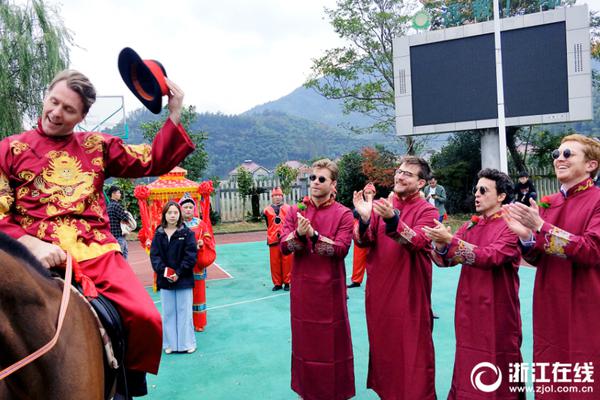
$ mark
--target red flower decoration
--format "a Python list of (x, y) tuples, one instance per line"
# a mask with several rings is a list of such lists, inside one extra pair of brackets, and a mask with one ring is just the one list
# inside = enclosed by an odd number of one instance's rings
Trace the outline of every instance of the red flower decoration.
[(141, 185), (139, 185), (135, 187), (134, 192), (134, 196), (139, 200), (147, 200), (150, 195), (150, 190), (147, 186)]
[(477, 225), (478, 221), (479, 223), (480, 217), (476, 215), (473, 215), (470, 219), (470, 223), (467, 229), (469, 229), (476, 225)]
[(545, 208), (549, 208), (550, 206), (550, 196), (544, 196), (540, 201), (538, 204), (539, 207)]
[(198, 188), (199, 195), (200, 194), (204, 196), (209, 195), (214, 191), (214, 189), (212, 180), (207, 181), (203, 181)]

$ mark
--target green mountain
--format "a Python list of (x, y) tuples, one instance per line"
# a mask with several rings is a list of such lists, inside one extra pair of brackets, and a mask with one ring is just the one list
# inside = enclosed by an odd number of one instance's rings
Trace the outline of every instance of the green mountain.
[(269, 102), (256, 106), (241, 115), (254, 115), (259, 114), (265, 111), (279, 111), (290, 115), (307, 119), (323, 123), (332, 127), (353, 126), (364, 127), (372, 124), (371, 120), (367, 117), (358, 113), (343, 114), (342, 100), (328, 100), (313, 89), (308, 89), (303, 87), (299, 87), (287, 95), (277, 100)]
[[(276, 111), (264, 111), (256, 113), (239, 115), (230, 115), (207, 113), (200, 113), (191, 127), (191, 132), (205, 132), (208, 137), (205, 148), (209, 156), (209, 166), (203, 177), (219, 176), (224, 177), (245, 160), (250, 159), (269, 169), (273, 169), (277, 164), (289, 160), (307, 161), (319, 157), (335, 158), (353, 150), (359, 150), (367, 146), (381, 144), (396, 152), (401, 152), (403, 147), (400, 140), (392, 136), (357, 135), (322, 123)], [(140, 143), (144, 141), (139, 125), (143, 122), (160, 118), (146, 110), (140, 109), (131, 113), (128, 118), (129, 134), (127, 143)]]

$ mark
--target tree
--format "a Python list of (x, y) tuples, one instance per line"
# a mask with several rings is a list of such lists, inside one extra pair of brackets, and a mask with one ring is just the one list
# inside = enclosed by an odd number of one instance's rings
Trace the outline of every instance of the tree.
[(477, 180), (476, 176), (481, 168), (481, 137), (478, 131), (468, 131), (458, 134), (454, 134), (440, 152), (432, 156), (431, 163), (435, 175), (440, 184), (445, 187), (447, 194), (447, 198), (446, 207), (449, 214), (470, 212), (473, 208), (473, 196), (471, 190)]
[(363, 172), (363, 164), (364, 160), (361, 154), (357, 151), (353, 151), (343, 155), (338, 163), (339, 174), (337, 182), (337, 194), (336, 199), (342, 204), (353, 209), (353, 192), (356, 191), (362, 190), (367, 182), (367, 178)]
[(22, 131), (24, 118), (34, 122), (40, 114), (44, 91), (55, 75), (69, 65), (69, 46), (72, 42), (72, 38), (62, 22), (57, 11), (38, 0), (34, 0), (22, 6), (15, 5), (5, 0), (0, 0), (0, 138)]
[[(373, 125), (366, 127), (350, 127), (357, 132), (369, 132), (378, 131), (387, 133), (395, 131), (395, 104), (392, 44), (394, 37), (405, 35), (414, 5), (410, 2), (402, 0), (337, 0), (337, 9), (324, 9), (338, 37), (348, 42), (347, 46), (327, 50), (323, 56), (313, 60), (312, 72), (305, 86), (314, 89), (326, 98), (343, 100), (344, 113), (359, 112), (373, 119)], [(412, 136), (405, 137), (408, 154), (414, 154), (416, 141)]]
[[(198, 181), (208, 166), (208, 155), (205, 149), (204, 144), (207, 138), (207, 134), (203, 132), (193, 132), (190, 128), (198, 116), (195, 110), (195, 106), (182, 107), (181, 114), (181, 123), (184, 128), (196, 146), (195, 150), (181, 163), (181, 167), (187, 170), (188, 173), (187, 178), (194, 181)], [(165, 105), (161, 115), (161, 119), (140, 124), (140, 128), (145, 139), (151, 142), (159, 131), (168, 117), (168, 110)]]
[(394, 177), (395, 171), (398, 165), (398, 158), (394, 153), (379, 145), (374, 148), (367, 147), (362, 150), (363, 163), (362, 166), (363, 173), (367, 178), (367, 180), (375, 185), (378, 193), (381, 196), (387, 195), (393, 188), (394, 184)]
[(245, 213), (246, 207), (246, 197), (252, 195), (254, 182), (252, 175), (249, 171), (244, 168), (245, 167), (240, 166), (237, 170), (237, 175), (238, 193), (242, 198), (243, 210)]
[(281, 188), (284, 194), (289, 195), (291, 192), (291, 188), (293, 183), (297, 178), (298, 174), (298, 170), (287, 165), (281, 162), (275, 169), (275, 173), (279, 180)]

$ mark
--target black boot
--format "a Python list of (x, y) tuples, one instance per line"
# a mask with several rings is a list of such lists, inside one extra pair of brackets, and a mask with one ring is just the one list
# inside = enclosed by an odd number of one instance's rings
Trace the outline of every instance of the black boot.
[(351, 288), (360, 287), (361, 285), (361, 283), (357, 282), (353, 282), (347, 286), (347, 288)]
[(272, 291), (278, 291), (282, 289), (282, 286), (280, 285), (275, 285), (272, 289)]
[(288, 283), (284, 284), (283, 289), (285, 291), (289, 291), (290, 289), (290, 285), (291, 284)]

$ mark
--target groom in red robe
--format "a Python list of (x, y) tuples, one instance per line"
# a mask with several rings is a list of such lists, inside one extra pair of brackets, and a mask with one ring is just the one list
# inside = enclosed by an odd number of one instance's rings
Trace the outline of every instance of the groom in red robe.
[[(473, 399), (485, 397), (487, 393), (475, 388), (471, 380), (473, 369), (482, 362), (492, 363), (498, 367), (502, 375), (499, 386), (488, 394), (497, 399), (525, 399), (525, 393), (510, 388), (523, 386), (517, 383), (511, 384), (508, 378), (513, 364), (522, 362), (520, 348), (522, 340), (520, 310), (518, 269), (521, 256), (517, 237), (508, 227), (502, 216), (502, 205), (510, 203), (513, 183), (507, 175), (495, 169), (484, 169), (477, 174), (479, 179), (475, 191), (475, 207), (478, 214), (452, 235), (446, 227), (437, 221), (435, 228), (423, 227), (426, 234), (436, 245), (431, 254), (434, 261), (439, 267), (448, 267), (462, 264), (456, 297), (455, 318), (456, 348), (453, 379), (448, 399)], [(497, 376), (492, 376), (491, 382), (483, 382), (491, 385)]]
[(157, 374), (161, 355), (162, 339), (161, 317), (152, 300), (121, 253), (120, 246), (110, 232), (108, 215), (102, 189), (105, 179), (112, 177), (135, 177), (160, 175), (169, 171), (193, 151), (194, 145), (180, 123), (183, 93), (179, 87), (167, 79), (169, 117), (151, 145), (126, 145), (120, 138), (97, 132), (73, 132), (74, 127), (83, 120), (96, 98), (95, 89), (86, 76), (75, 70), (64, 70), (54, 78), (44, 99), (42, 114), (36, 129), (8, 137), (0, 142), (0, 230), (21, 242), (46, 267), (56, 267), (66, 262), (66, 251), (77, 261), (83, 273), (93, 281), (98, 291), (115, 303), (128, 333), (125, 365), (128, 370), (129, 395), (139, 396), (146, 394), (145, 372)]
[[(536, 393), (536, 399), (597, 399), (600, 395), (600, 376), (593, 372), (600, 371), (600, 318), (598, 318), (600, 306), (600, 189), (594, 185), (593, 179), (598, 173), (600, 162), (600, 144), (594, 139), (574, 133), (563, 138), (558, 149), (552, 153), (554, 169), (561, 186), (558, 193), (542, 198), (538, 206), (532, 199), (529, 207), (518, 203), (505, 206), (507, 224), (519, 237), (523, 246), (523, 256), (528, 262), (537, 267), (534, 290), (533, 307), (533, 327), (534, 351), (533, 358), (539, 377), (544, 367), (548, 383), (535, 382), (535, 387), (541, 390), (543, 385), (568, 386), (569, 393)], [(562, 373), (557, 374), (558, 383), (553, 372), (555, 368), (571, 370), (564, 382)]]
[(344, 400), (353, 397), (355, 392), (352, 343), (347, 309), (344, 259), (348, 253), (352, 238), (353, 218), (352, 211), (334, 200), (338, 174), (337, 165), (326, 158), (313, 163), (313, 171), (310, 177), (310, 195), (299, 205), (294, 205), (287, 214), (281, 236), (280, 246), (284, 255), (293, 254), (292, 281), (290, 296), (292, 347), (291, 388), (305, 400)]
[(361, 216), (354, 230), (354, 239), (358, 246), (369, 247), (367, 259), (366, 314), (370, 351), (367, 387), (373, 389), (382, 399), (391, 400), (412, 399), (435, 400), (435, 369), (432, 333), (433, 323), (431, 307), (432, 266), (429, 256), (432, 244), (421, 229), (425, 226), (433, 226), (438, 217), (437, 209), (420, 196), (420, 190), (430, 178), (430, 167), (423, 159), (412, 156), (405, 156), (394, 176), (394, 187), (388, 199), (373, 200), (363, 198), (363, 191), (355, 192), (353, 200), (356, 212)]

